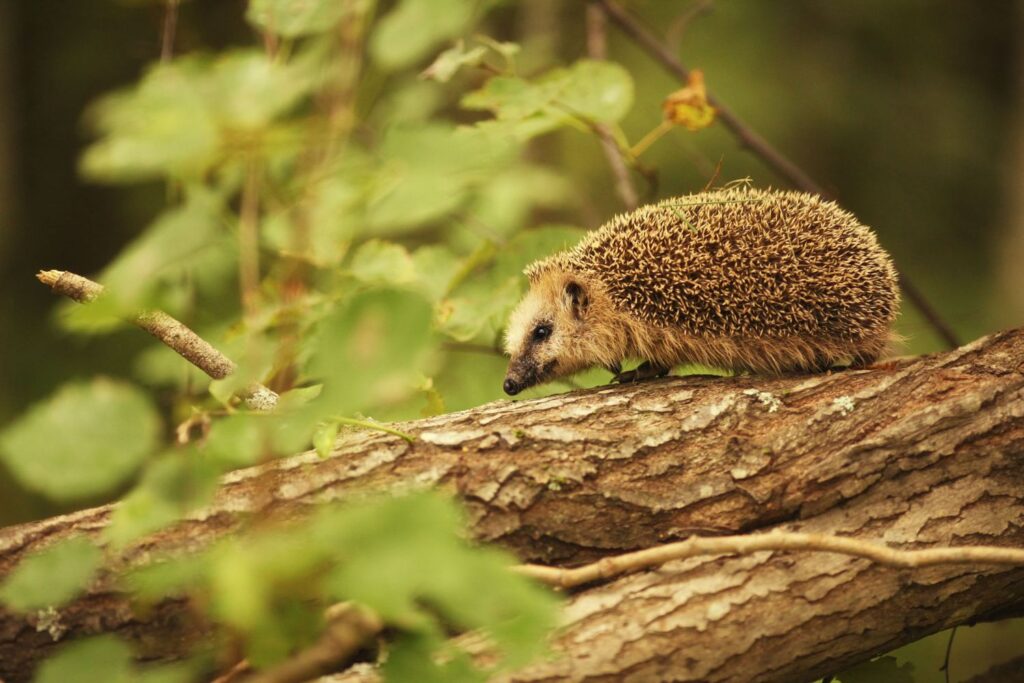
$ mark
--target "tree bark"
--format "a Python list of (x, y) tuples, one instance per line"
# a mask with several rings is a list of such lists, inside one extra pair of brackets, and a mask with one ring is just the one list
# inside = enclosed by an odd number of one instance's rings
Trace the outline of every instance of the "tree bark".
[[(418, 438), (411, 444), (390, 435), (363, 432), (343, 435), (327, 460), (308, 453), (229, 474), (211, 507), (129, 549), (122, 561), (134, 564), (163, 553), (193, 550), (239, 528), (241, 517), (294, 517), (310, 507), (371, 488), (444, 486), (465, 501), (474, 538), (503, 545), (525, 560), (569, 565), (698, 533), (730, 533), (780, 529), (857, 536), (907, 548), (947, 545), (1024, 545), (1024, 329), (996, 334), (954, 351), (866, 370), (771, 378), (674, 378), (633, 385), (605, 387), (534, 400), (488, 404), (472, 410), (400, 425)], [(900, 570), (876, 566), (865, 560), (820, 553), (763, 552), (743, 557), (692, 558), (576, 592), (565, 607), (565, 626), (554, 643), (563, 656), (510, 676), (517, 681), (603, 680), (806, 681), (955, 624), (1024, 613), (1024, 568), (959, 566)], [(97, 632), (115, 632), (135, 642), (142, 657), (177, 657), (203, 633), (182, 601), (169, 601), (138, 614), (108, 580), (99, 580), (84, 597), (55, 614), (21, 616), (0, 612), (0, 679), (21, 681), (57, 641)], [(100, 534), (112, 509), (107, 506), (0, 531), (0, 574), (8, 572), (25, 554), (66, 536)]]

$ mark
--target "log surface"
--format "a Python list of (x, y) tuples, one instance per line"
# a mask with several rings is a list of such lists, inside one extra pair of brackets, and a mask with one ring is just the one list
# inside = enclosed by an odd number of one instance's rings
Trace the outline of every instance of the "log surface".
[[(633, 385), (606, 387), (520, 402), (503, 402), (399, 426), (418, 437), (413, 444), (389, 435), (363, 432), (343, 435), (327, 460), (307, 453), (229, 474), (211, 507), (131, 548), (123, 560), (136, 563), (161, 553), (197, 549), (238, 528), (240, 517), (295, 517), (311, 507), (372, 488), (444, 487), (466, 502), (475, 538), (504, 545), (526, 561), (569, 565), (692, 535), (784, 529), (853, 535), (906, 548), (979, 544), (1024, 546), (1024, 331), (1001, 332), (952, 352), (866, 370), (772, 378), (674, 378)], [(515, 681), (594, 680), (807, 681), (951, 625), (1024, 611), (1024, 568), (961, 567), (900, 570), (875, 566), (864, 560), (822, 553), (762, 553), (744, 557), (693, 558), (580, 591), (571, 596), (556, 646), (565, 656), (517, 673)], [(181, 601), (167, 601), (141, 616), (106, 581), (98, 581), (87, 595), (55, 614), (18, 616), (0, 611), (0, 679), (22, 681), (57, 642), (89, 633), (116, 632), (134, 641), (145, 656), (174, 657), (202, 634)], [(72, 534), (98, 535), (109, 521), (110, 505), (0, 531), (0, 576), (29, 552)]]

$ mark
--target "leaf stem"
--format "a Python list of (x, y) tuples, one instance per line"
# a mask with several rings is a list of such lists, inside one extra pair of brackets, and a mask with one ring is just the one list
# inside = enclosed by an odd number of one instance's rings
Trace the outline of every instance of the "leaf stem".
[(339, 417), (332, 418), (338, 423), (382, 432), (397, 436), (411, 443), (417, 439), (414, 435), (392, 428), (380, 423), (370, 420), (362, 420), (355, 418), (343, 417)]
[(655, 142), (672, 129), (673, 125), (670, 121), (663, 119), (658, 125), (650, 131), (640, 140), (630, 148), (629, 152), (635, 158), (641, 155)]

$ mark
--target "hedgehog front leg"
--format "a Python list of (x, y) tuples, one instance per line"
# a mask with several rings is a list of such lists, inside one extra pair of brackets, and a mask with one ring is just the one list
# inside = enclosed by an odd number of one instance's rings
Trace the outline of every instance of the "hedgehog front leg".
[(635, 382), (664, 376), (668, 374), (671, 369), (657, 365), (649, 361), (645, 361), (635, 369), (624, 372), (618, 372), (611, 381), (620, 383)]

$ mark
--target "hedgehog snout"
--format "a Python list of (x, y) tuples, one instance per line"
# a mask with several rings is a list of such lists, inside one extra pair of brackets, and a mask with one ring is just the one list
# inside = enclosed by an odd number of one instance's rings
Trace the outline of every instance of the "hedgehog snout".
[(535, 384), (536, 368), (527, 361), (514, 358), (509, 364), (503, 384), (503, 389), (506, 394), (513, 396), (519, 393), (523, 390)]

